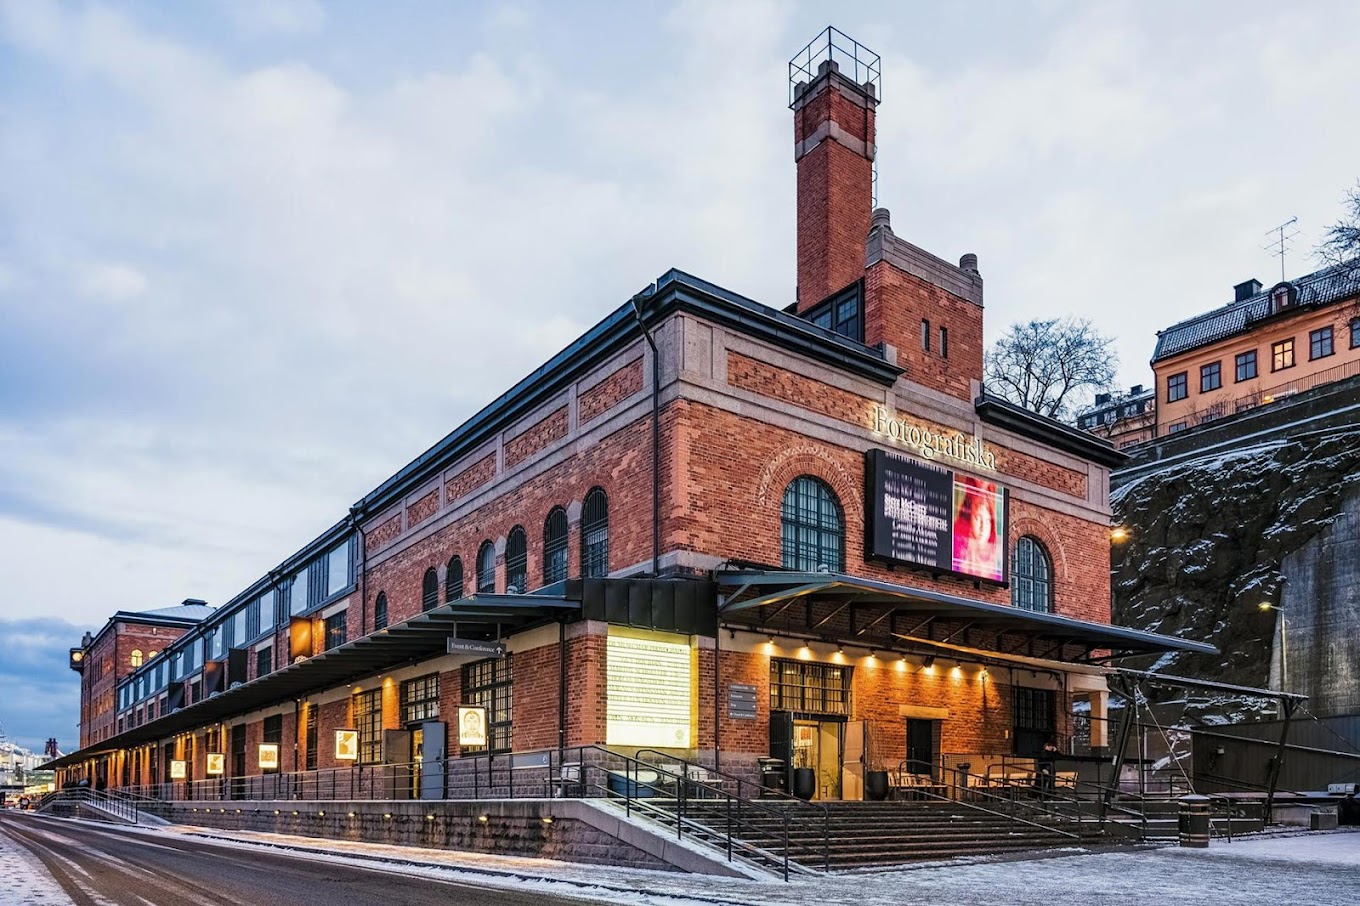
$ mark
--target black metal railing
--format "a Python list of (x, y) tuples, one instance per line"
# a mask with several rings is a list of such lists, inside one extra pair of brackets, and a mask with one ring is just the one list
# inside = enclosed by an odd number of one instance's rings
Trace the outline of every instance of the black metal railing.
[(35, 811), (59, 810), (68, 809), (73, 811), (81, 804), (134, 824), (139, 822), (141, 807), (135, 798), (123, 795), (116, 791), (99, 790), (89, 787), (74, 787), (46, 793), (34, 806)]
[[(963, 807), (1076, 839), (1081, 834), (1063, 829), (1059, 824), (1075, 821), (1078, 825), (1084, 820), (1099, 820), (1092, 803), (1087, 803), (1084, 814), (1081, 800), (1074, 796), (1059, 795), (1054, 791), (1040, 790), (1033, 785), (1007, 784), (995, 787), (970, 784), (969, 779), (977, 776), (958, 769), (915, 759), (905, 759), (898, 765), (899, 778), (910, 775), (930, 778), (936, 782), (898, 787), (927, 799), (951, 802)], [(1070, 809), (1058, 808), (1059, 802), (1071, 805)], [(1026, 818), (1017, 813), (1023, 811), (1035, 817)], [(1050, 823), (1044, 823), (1033, 818), (1046, 818)], [(944, 782), (939, 784), (940, 774), (944, 775)]]

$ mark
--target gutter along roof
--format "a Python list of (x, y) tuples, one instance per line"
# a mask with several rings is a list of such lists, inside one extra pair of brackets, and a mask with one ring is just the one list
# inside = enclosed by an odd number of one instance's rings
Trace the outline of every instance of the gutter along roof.
[(456, 637), (460, 624), (500, 625), (518, 630), (579, 611), (581, 603), (558, 596), (522, 595), (474, 595), (425, 612), (408, 620), (289, 665), (264, 676), (233, 687), (44, 765), (45, 770), (76, 764), (88, 757), (167, 738), (185, 730), (193, 729), (447, 652), (447, 639)]
[[(891, 614), (917, 618), (917, 626), (909, 633), (890, 633), (900, 639), (931, 644), (956, 638), (972, 627), (1016, 637), (1028, 643), (1041, 642), (1058, 645), (1059, 654), (1066, 645), (1080, 645), (1089, 652), (1100, 648), (1120, 654), (1139, 654), (1172, 651), (1218, 654), (1218, 649), (1211, 645), (1139, 630), (974, 600), (949, 594), (843, 574), (749, 570), (718, 573), (719, 591), (726, 594), (720, 609), (725, 614), (822, 595), (832, 596), (839, 602), (888, 606)], [(938, 640), (932, 636), (939, 621), (949, 621), (950, 632)]]

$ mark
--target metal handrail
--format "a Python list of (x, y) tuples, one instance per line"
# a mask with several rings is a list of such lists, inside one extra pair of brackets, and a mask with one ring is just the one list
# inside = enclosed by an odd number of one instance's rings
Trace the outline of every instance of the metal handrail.
[[(822, 828), (822, 853), (824, 870), (829, 870), (830, 863), (831, 813), (829, 807), (824, 804), (802, 799), (787, 791), (754, 783), (738, 776), (723, 772), (717, 769), (654, 749), (640, 749), (634, 755), (641, 761), (644, 754), (658, 756), (681, 766), (685, 774), (689, 777), (691, 768), (699, 768), (725, 782), (736, 784), (736, 795), (739, 800), (749, 802), (754, 799), (773, 798), (820, 813)], [(755, 787), (756, 795), (752, 797), (744, 795), (745, 787)]]
[[(978, 787), (969, 787), (966, 783), (967, 774), (959, 770), (915, 759), (904, 759), (899, 765), (899, 773), (928, 774), (933, 777), (935, 769), (953, 775), (954, 783), (950, 785), (959, 793), (952, 797), (932, 791), (929, 787), (917, 787), (912, 790), (932, 799), (954, 803), (960, 806), (1007, 819), (1052, 832), (1074, 839), (1081, 839), (1079, 834), (1027, 819), (1011, 813), (989, 809), (963, 798), (963, 794), (978, 796), (1015, 807), (1026, 808), (1056, 819), (1065, 819), (1069, 816), (1043, 808), (1034, 803), (1027, 803), (1015, 797), (1000, 796)], [(1076, 804), (1078, 825), (1082, 820), (1080, 800), (1074, 797), (1070, 800)], [(908, 770), (908, 766), (922, 766), (926, 771)]]
[(87, 787), (75, 787), (46, 793), (33, 808), (39, 811), (60, 802), (87, 803), (110, 812), (116, 816), (135, 824), (140, 822), (140, 809), (135, 801), (112, 795), (107, 792)]

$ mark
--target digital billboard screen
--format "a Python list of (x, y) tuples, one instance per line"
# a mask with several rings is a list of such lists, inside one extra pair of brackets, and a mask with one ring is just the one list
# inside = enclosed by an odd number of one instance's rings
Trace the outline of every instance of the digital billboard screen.
[(963, 475), (938, 465), (913, 460), (884, 450), (872, 450), (867, 454), (868, 556), (999, 583), (1007, 581), (1006, 566), (1007, 534), (1007, 499), (1005, 489), (989, 479)]

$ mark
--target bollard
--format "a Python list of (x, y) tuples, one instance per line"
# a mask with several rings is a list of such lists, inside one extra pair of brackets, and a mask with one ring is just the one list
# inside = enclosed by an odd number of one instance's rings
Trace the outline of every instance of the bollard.
[(1183, 847), (1208, 848), (1210, 839), (1210, 801), (1208, 797), (1199, 795), (1186, 795), (1179, 800), (1179, 845)]

